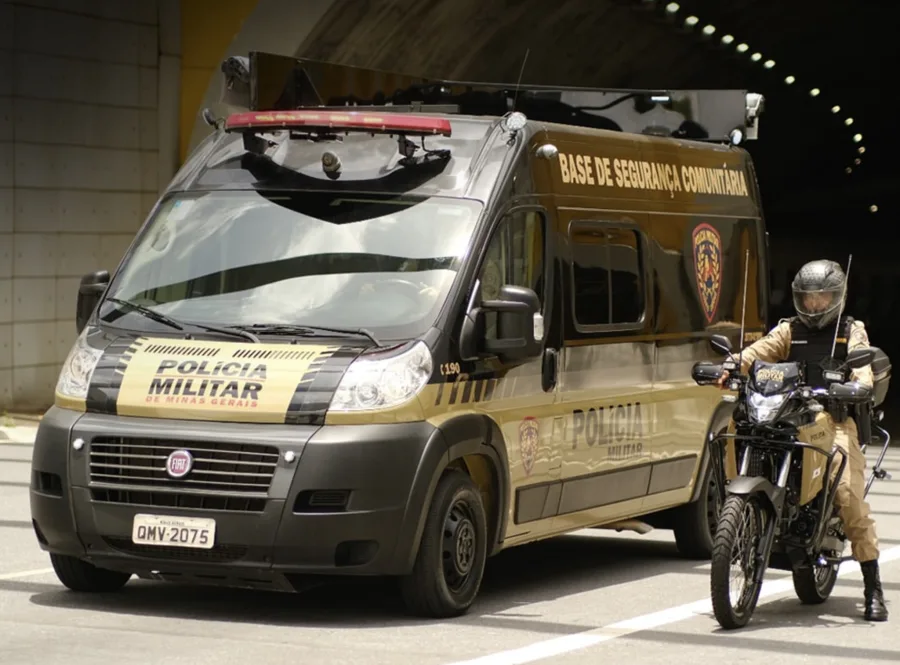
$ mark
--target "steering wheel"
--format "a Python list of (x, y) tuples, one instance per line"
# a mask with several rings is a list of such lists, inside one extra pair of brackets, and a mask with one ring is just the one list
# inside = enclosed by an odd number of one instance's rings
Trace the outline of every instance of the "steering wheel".
[(427, 289), (428, 287), (416, 284), (408, 280), (397, 278), (391, 278), (367, 284), (374, 289), (382, 287), (389, 284), (397, 284), (415, 293), (410, 296), (416, 300), (417, 300), (421, 297), (423, 290)]

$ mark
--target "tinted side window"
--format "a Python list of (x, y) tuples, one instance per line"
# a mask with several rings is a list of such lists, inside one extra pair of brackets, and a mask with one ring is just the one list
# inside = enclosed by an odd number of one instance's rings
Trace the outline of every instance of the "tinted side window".
[(632, 229), (616, 228), (603, 225), (586, 224), (573, 226), (571, 233), (573, 296), (573, 317), (579, 325), (588, 326), (635, 323), (640, 320), (645, 307), (640, 242), (638, 233)]
[[(544, 266), (545, 246), (544, 223), (543, 217), (538, 212), (530, 211), (516, 213), (505, 218), (497, 227), (491, 240), (479, 277), (481, 284), (481, 295), (484, 300), (494, 299), (499, 296), (501, 287), (507, 284), (532, 288), (544, 304)], [(496, 334), (495, 322), (496, 314), (488, 313), (486, 320), (486, 333), (490, 338)]]

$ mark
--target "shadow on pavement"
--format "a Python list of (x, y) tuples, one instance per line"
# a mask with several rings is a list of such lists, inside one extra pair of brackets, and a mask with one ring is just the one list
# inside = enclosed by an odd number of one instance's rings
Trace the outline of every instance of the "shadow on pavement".
[[(40, 606), (121, 614), (273, 625), (370, 627), (426, 624), (434, 622), (412, 618), (406, 615), (394, 580), (375, 578), (340, 579), (299, 594), (204, 587), (187, 587), (169, 583), (147, 582), (134, 578), (122, 591), (112, 594), (83, 595), (70, 592), (60, 585), (0, 580), (0, 590), (15, 590), (33, 593), (29, 601)], [(619, 538), (573, 535), (513, 548), (490, 559), (479, 597), (469, 614), (450, 621), (463, 624), (483, 625), (487, 615), (515, 608), (520, 605), (551, 600), (577, 593), (640, 580), (667, 573), (686, 572), (703, 563), (680, 558), (673, 542), (629, 540)], [(535, 630), (564, 634), (586, 631), (593, 627), (536, 622)], [(509, 621), (519, 630), (528, 629), (528, 623), (509, 616)]]

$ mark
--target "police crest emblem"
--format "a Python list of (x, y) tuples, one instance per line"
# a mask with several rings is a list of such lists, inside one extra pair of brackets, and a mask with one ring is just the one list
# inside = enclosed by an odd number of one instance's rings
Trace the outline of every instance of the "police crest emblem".
[(526, 416), (519, 425), (519, 447), (525, 474), (529, 476), (533, 469), (537, 453), (539, 441), (539, 423), (533, 416)]
[(712, 323), (717, 313), (722, 287), (722, 260), (723, 254), (720, 234), (713, 226), (703, 223), (694, 228), (692, 235), (693, 261), (696, 280), (701, 305), (708, 323)]

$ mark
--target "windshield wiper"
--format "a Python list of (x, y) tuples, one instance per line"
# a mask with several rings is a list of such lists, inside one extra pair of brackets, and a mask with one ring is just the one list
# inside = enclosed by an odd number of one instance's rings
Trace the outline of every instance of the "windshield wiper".
[(107, 297), (105, 300), (119, 305), (129, 310), (141, 314), (146, 317), (163, 324), (184, 332), (184, 324), (192, 327), (228, 335), (240, 337), (251, 341), (255, 343), (259, 343), (259, 338), (247, 331), (234, 328), (227, 328), (214, 326), (192, 322), (182, 322), (143, 305), (134, 302), (113, 297)]
[(314, 335), (318, 332), (332, 332), (341, 334), (366, 337), (370, 340), (377, 346), (382, 346), (378, 339), (371, 332), (364, 328), (353, 329), (349, 328), (330, 327), (316, 326), (304, 324), (252, 324), (245, 326), (241, 326), (242, 329), (249, 329), (259, 333), (270, 334), (294, 334), (299, 336), (308, 335)]

